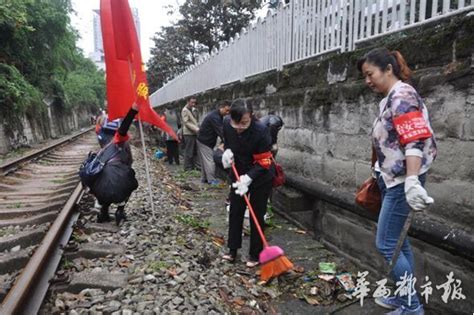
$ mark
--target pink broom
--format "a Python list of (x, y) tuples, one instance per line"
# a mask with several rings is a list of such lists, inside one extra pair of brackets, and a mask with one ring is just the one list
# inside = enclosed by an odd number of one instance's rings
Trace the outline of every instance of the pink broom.
[[(266, 281), (274, 277), (276, 277), (292, 269), (293, 265), (291, 261), (284, 255), (284, 251), (278, 246), (269, 246), (269, 245), (260, 226), (257, 218), (254, 212), (253, 208), (247, 195), (244, 193), (244, 198), (247, 205), (252, 218), (256, 226), (264, 247), (262, 251), (259, 255), (259, 262), (261, 266), (261, 274), (260, 276), (261, 280)], [(238, 181), (240, 177), (234, 163), (232, 163), (232, 169)]]

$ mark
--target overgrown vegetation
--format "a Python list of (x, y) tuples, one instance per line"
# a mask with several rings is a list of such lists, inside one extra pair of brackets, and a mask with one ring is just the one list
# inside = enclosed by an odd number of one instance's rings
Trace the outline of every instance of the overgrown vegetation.
[(70, 0), (8, 0), (0, 2), (0, 69), (0, 123), (5, 124), (7, 135), (11, 135), (16, 131), (21, 133), (23, 128), (20, 118), (25, 116), (29, 119), (40, 121), (46, 117), (46, 105), (43, 100), (62, 111), (69, 112), (74, 108), (84, 108), (90, 111), (95, 111), (102, 106), (105, 93), (104, 73), (97, 70), (93, 63), (84, 57), (76, 45), (78, 34), (71, 26), (69, 15), (73, 12)]

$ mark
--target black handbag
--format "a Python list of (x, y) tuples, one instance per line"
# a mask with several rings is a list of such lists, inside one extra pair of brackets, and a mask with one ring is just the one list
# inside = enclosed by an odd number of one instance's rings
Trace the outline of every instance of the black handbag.
[(107, 163), (113, 159), (120, 152), (111, 141), (109, 144), (102, 149), (97, 153), (89, 152), (88, 156), (85, 161), (81, 165), (79, 170), (79, 174), (82, 184), (90, 188), (92, 187)]

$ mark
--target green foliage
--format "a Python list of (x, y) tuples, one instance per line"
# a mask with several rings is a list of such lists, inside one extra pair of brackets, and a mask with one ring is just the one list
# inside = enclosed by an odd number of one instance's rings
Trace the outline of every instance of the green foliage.
[(38, 119), (44, 116), (46, 108), (41, 99), (53, 99), (52, 105), (68, 111), (76, 107), (83, 107), (90, 111), (94, 111), (101, 106), (105, 95), (105, 84), (103, 72), (97, 70), (94, 64), (83, 56), (80, 50), (76, 47), (77, 33), (71, 26), (69, 15), (72, 11), (71, 0), (2, 0), (0, 4), (0, 68), (0, 110), (3, 119), (9, 126), (10, 131), (16, 127), (21, 128), (20, 117), (25, 115), (30, 118)]
[(182, 223), (198, 229), (206, 229), (210, 226), (210, 222), (206, 220), (201, 220), (191, 215), (185, 214), (180, 214), (176, 216), (177, 220)]
[(46, 108), (40, 97), (41, 93), (33, 86), (25, 80), (25, 79), (15, 67), (1, 63), (0, 64), (0, 113), (3, 113), (0, 117), (1, 120), (5, 126), (6, 132), (11, 135), (14, 131), (18, 131), (22, 129), (21, 124), (21, 117), (30, 112), (42, 112), (46, 110)]
[(209, 53), (223, 41), (228, 41), (255, 17), (255, 11), (261, 6), (262, 0), (210, 0), (204, 1), (186, 0), (179, 8), (179, 12), (183, 17), (170, 27), (163, 27), (153, 38), (155, 45), (151, 50), (151, 57), (148, 63), (148, 81), (152, 91), (158, 88), (194, 63), (200, 54)]

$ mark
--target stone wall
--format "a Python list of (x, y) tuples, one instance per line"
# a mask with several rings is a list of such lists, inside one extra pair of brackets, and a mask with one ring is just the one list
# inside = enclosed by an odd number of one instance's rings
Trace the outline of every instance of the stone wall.
[[(457, 279), (461, 279), (466, 301), (452, 301), (445, 305), (438, 296), (432, 298), (430, 305), (452, 314), (470, 314), (474, 308), (474, 200), (474, 20), (473, 14), (427, 25), (418, 29), (396, 34), (365, 45), (354, 52), (328, 55), (289, 65), (280, 71), (271, 71), (198, 94), (198, 100), (204, 115), (219, 100), (226, 99), (247, 98), (261, 113), (274, 112), (283, 118), (285, 125), (279, 135), (280, 150), (278, 156), (289, 176), (288, 185), (274, 193), (275, 207), (303, 223), (327, 246), (347, 256), (364, 268), (380, 275), (383, 270), (383, 263), (375, 248), (376, 217), (354, 204), (355, 189), (370, 175), (370, 131), (381, 98), (368, 90), (356, 68), (356, 61), (371, 48), (381, 46), (400, 50), (414, 71), (413, 84), (424, 98), (429, 110), (437, 140), (439, 154), (428, 176), (427, 189), (436, 202), (424, 214), (418, 214), (410, 232), (411, 240), (415, 250), (419, 283), (427, 275), (434, 284), (442, 284), (451, 270)], [(184, 99), (166, 105), (183, 107)]]
[(83, 127), (90, 125), (90, 118), (92, 114), (85, 110), (74, 110), (71, 112), (65, 112), (51, 106), (43, 117), (29, 117), (25, 116), (21, 118), (22, 124), (21, 130), (12, 134), (8, 134), (4, 131), (4, 127), (0, 122), (0, 154), (4, 154), (16, 149), (38, 143), (51, 138), (57, 138), (68, 134)]

